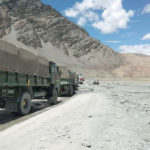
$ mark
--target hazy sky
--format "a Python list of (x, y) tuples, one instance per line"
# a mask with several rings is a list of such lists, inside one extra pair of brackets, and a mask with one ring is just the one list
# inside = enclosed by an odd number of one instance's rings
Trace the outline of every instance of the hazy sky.
[(150, 0), (41, 0), (46, 4), (50, 5), (61, 13), (61, 14), (65, 16), (70, 20), (84, 28), (93, 37), (101, 41), (105, 44), (108, 45), (117, 51), (121, 51), (125, 52), (134, 53), (136, 52), (150, 55)]

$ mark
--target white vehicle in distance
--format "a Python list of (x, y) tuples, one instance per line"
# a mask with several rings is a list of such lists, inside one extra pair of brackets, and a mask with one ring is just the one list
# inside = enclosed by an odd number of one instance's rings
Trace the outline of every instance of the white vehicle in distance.
[(84, 79), (85, 80), (83, 75), (81, 74), (79, 74), (79, 84), (83, 84)]

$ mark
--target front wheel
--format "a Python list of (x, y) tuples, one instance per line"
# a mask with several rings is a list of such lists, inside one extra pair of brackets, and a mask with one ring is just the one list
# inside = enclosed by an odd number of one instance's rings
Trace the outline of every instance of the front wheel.
[(21, 95), (18, 106), (18, 113), (21, 115), (25, 115), (29, 114), (31, 107), (31, 97), (29, 93), (25, 92), (24, 91)]

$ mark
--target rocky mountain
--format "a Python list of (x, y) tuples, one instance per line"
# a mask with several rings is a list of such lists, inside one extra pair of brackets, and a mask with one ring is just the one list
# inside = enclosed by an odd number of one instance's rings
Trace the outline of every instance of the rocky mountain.
[[(59, 60), (59, 52), (65, 54), (60, 56), (65, 58), (69, 60), (68, 65), (76, 66), (75, 69), (82, 68), (79, 72), (86, 70), (95, 70), (99, 75), (106, 76), (104, 75), (111, 76), (130, 76), (130, 68), (128, 71), (129, 73), (122, 71), (121, 75), (119, 74), (117, 69), (123, 67), (121, 66), (126, 66), (126, 56), (121, 54), (114, 51), (109, 47), (100, 42), (100, 41), (90, 37), (88, 33), (83, 29), (77, 25), (76, 25), (63, 16), (58, 12), (50, 6), (47, 6), (40, 2), (40, 0), (0, 0), (0, 38), (7, 40), (8, 36), (14, 34), (11, 36), (12, 42), (14, 39), (27, 47), (40, 51), (47, 49), (46, 53), (52, 55), (55, 53), (54, 60)], [(56, 55), (57, 50), (55, 49), (61, 49)], [(74, 63), (72, 63), (71, 59), (74, 59)], [(63, 61), (60, 62), (63, 64)]]

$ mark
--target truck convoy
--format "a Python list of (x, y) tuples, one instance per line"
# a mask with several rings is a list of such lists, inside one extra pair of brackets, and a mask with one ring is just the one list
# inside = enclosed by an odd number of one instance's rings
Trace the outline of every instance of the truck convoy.
[(68, 96), (73, 96), (73, 94), (75, 94), (76, 89), (77, 91), (78, 83), (78, 77), (75, 72), (70, 71), (67, 67), (63, 66), (60, 66), (59, 69), (61, 73), (60, 87), (61, 91), (60, 90), (61, 94), (61, 95), (65, 95), (64, 94)]
[[(60, 81), (62, 78), (69, 82), (71, 86), (68, 87), (73, 89), (69, 89), (70, 93), (69, 92), (70, 96), (72, 96), (77, 86), (72, 76), (70, 79), (66, 79), (63, 77), (61, 77), (62, 70), (60, 71), (58, 66), (53, 62), (49, 61), (45, 58), (28, 51), (21, 48), (17, 48), (17, 47), (9, 43), (0, 40), (0, 108), (5, 108), (5, 110), (11, 112), (18, 113), (22, 115), (26, 115), (30, 112), (32, 99), (48, 99), (49, 103), (52, 104), (56, 104), (58, 95), (60, 95), (63, 90)], [(61, 81), (62, 84), (63, 82), (64, 81)]]

